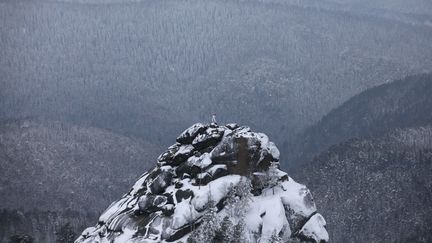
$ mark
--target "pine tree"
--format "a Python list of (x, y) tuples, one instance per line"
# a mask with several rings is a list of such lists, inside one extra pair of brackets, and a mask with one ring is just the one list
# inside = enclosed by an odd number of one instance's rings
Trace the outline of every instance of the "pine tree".
[(219, 229), (217, 230), (214, 238), (214, 242), (224, 242), (229, 243), (233, 241), (234, 239), (234, 225), (230, 218), (231, 217), (225, 216), (221, 223), (221, 225)]
[(266, 173), (266, 178), (267, 182), (266, 183), (270, 189), (271, 187), (274, 195), (274, 187), (276, 187), (279, 183), (279, 177), (278, 173), (279, 171), (278, 167), (279, 163), (277, 162), (271, 162), (271, 163)]
[(202, 217), (200, 226), (194, 231), (193, 231), (188, 239), (188, 243), (212, 242), (215, 237), (216, 233), (219, 229), (220, 225), (217, 214), (217, 209), (213, 201), (209, 200), (206, 211)]
[(245, 222), (243, 218), (242, 217), (236, 225), (235, 224), (233, 235), (234, 235), (233, 239), (234, 238), (231, 242), (232, 243), (243, 243), (247, 242), (246, 238), (245, 237)]
[(244, 179), (242, 178), (236, 187), (236, 192), (234, 193), (238, 196), (238, 200), (235, 202), (234, 209), (234, 216), (238, 219), (243, 219), (245, 216), (250, 206), (249, 205), (252, 200), (252, 195), (251, 193), (252, 187), (250, 179)]
[(233, 186), (232, 182), (229, 190), (226, 197), (224, 203), (224, 208), (227, 212), (230, 217), (234, 217), (235, 211), (236, 210), (235, 207), (236, 204), (239, 200), (238, 196), (236, 194), (237, 190), (237, 186)]
[(251, 195), (252, 185), (250, 179), (246, 178), (242, 178), (239, 183), (235, 186), (234, 193), (236, 199), (231, 201), (235, 203), (232, 206), (232, 211), (230, 216), (233, 218), (233, 222), (238, 222), (234, 227), (232, 243), (236, 243), (247, 242), (246, 236), (246, 225), (245, 218), (250, 206), (249, 204), (252, 200), (252, 193)]
[(228, 214), (223, 220), (218, 219), (217, 210), (210, 196), (206, 211), (202, 217), (200, 226), (195, 230), (193, 231), (188, 239), (188, 243), (213, 242), (218, 243), (222, 242), (231, 243), (238, 243), (247, 242), (245, 235), (245, 217), (250, 203), (252, 199), (251, 188), (252, 190), (251, 180), (242, 178), (236, 186), (232, 186), (227, 195), (225, 202), (225, 208)]

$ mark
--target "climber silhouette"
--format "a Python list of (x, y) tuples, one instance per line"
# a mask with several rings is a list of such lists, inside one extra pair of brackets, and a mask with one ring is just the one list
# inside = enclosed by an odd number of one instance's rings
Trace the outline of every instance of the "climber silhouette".
[(216, 125), (217, 123), (216, 119), (216, 115), (214, 112), (212, 115), (212, 119), (211, 123)]

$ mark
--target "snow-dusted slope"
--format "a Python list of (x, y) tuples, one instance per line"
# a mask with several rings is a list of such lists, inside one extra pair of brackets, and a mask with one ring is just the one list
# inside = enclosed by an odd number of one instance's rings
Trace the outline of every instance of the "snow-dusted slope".
[(279, 151), (265, 134), (252, 132), (248, 127), (240, 127), (235, 124), (220, 126), (214, 124), (206, 125), (198, 123), (186, 130), (177, 138), (177, 142), (158, 158), (156, 167), (143, 175), (135, 184), (131, 190), (119, 200), (111, 205), (100, 217), (97, 226), (86, 229), (76, 243), (93, 242), (200, 242), (206, 241), (221, 242), (265, 242), (283, 240), (318, 242), (328, 242), (325, 219), (316, 212), (315, 204), (309, 190), (303, 185), (297, 183), (284, 172), (279, 170)]

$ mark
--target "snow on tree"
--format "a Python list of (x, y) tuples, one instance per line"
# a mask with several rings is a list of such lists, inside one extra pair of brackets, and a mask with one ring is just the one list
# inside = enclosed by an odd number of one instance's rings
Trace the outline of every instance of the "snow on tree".
[(188, 243), (212, 242), (216, 235), (216, 232), (219, 230), (220, 226), (220, 221), (217, 214), (217, 209), (213, 200), (210, 198), (209, 202), (207, 204), (206, 210), (203, 216), (202, 216), (200, 224), (196, 230), (192, 232), (192, 233), (188, 240)]
[(234, 241), (235, 237), (234, 232), (234, 225), (232, 221), (229, 216), (225, 216), (222, 221), (220, 227), (216, 232), (214, 239), (215, 242), (225, 242), (229, 243)]
[(247, 238), (245, 236), (245, 228), (246, 224), (244, 218), (241, 218), (237, 224), (235, 225), (234, 230), (234, 241), (232, 242), (241, 243), (245, 243), (247, 242)]
[(268, 186), (268, 187), (272, 188), (273, 194), (274, 196), (274, 187), (278, 185), (279, 183), (279, 171), (278, 167), (279, 163), (277, 162), (271, 162), (271, 163), (266, 173), (266, 178)]

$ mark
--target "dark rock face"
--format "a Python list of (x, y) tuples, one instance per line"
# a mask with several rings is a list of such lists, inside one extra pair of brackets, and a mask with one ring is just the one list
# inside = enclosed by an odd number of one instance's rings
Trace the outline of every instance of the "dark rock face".
[[(112, 242), (117, 239), (123, 242), (130, 240), (137, 242), (155, 242), (166, 241), (170, 242), (187, 239), (192, 229), (198, 227), (202, 217), (209, 209), (208, 204), (213, 201), (218, 210), (218, 215), (227, 214), (230, 209), (224, 207), (233, 189), (243, 181), (253, 181), (254, 187), (244, 193), (244, 197), (252, 197), (244, 209), (244, 216), (254, 219), (254, 223), (246, 226), (245, 237), (251, 242), (266, 239), (275, 232), (286, 240), (304, 239), (310, 242), (328, 242), (328, 237), (325, 227), (325, 220), (317, 212), (312, 197), (306, 187), (297, 183), (286, 174), (278, 169), (279, 151), (265, 134), (251, 132), (250, 128), (236, 125), (219, 126), (215, 124), (205, 125), (198, 123), (186, 130), (176, 139), (177, 143), (173, 145), (159, 157), (155, 168), (142, 176), (136, 183), (130, 192), (113, 204), (102, 214), (96, 227), (87, 228), (76, 243), (103, 241)], [(260, 232), (258, 237), (255, 232)]]
[(176, 140), (178, 143), (185, 144), (191, 144), (197, 135), (203, 132), (207, 129), (207, 126), (204, 125), (200, 123), (196, 123), (188, 129), (183, 132)]
[(196, 149), (201, 150), (205, 148), (210, 148), (214, 146), (221, 140), (225, 130), (218, 127), (210, 127), (206, 129), (204, 133), (199, 133), (196, 137), (192, 142), (192, 144)]
[(170, 185), (171, 180), (173, 176), (172, 172), (168, 171), (162, 171), (158, 170), (157, 172), (158, 174), (154, 180), (149, 184), (150, 191), (154, 194), (158, 194), (163, 192), (166, 187)]
[(178, 143), (169, 147), (167, 151), (161, 155), (159, 156), (158, 161), (160, 165), (169, 165), (176, 166), (184, 162), (194, 151), (194, 147), (191, 145), (182, 145)]
[(193, 191), (192, 191), (188, 189), (184, 190), (177, 190), (175, 193), (175, 197), (177, 202), (180, 202), (186, 199), (189, 199), (193, 197), (194, 195)]

